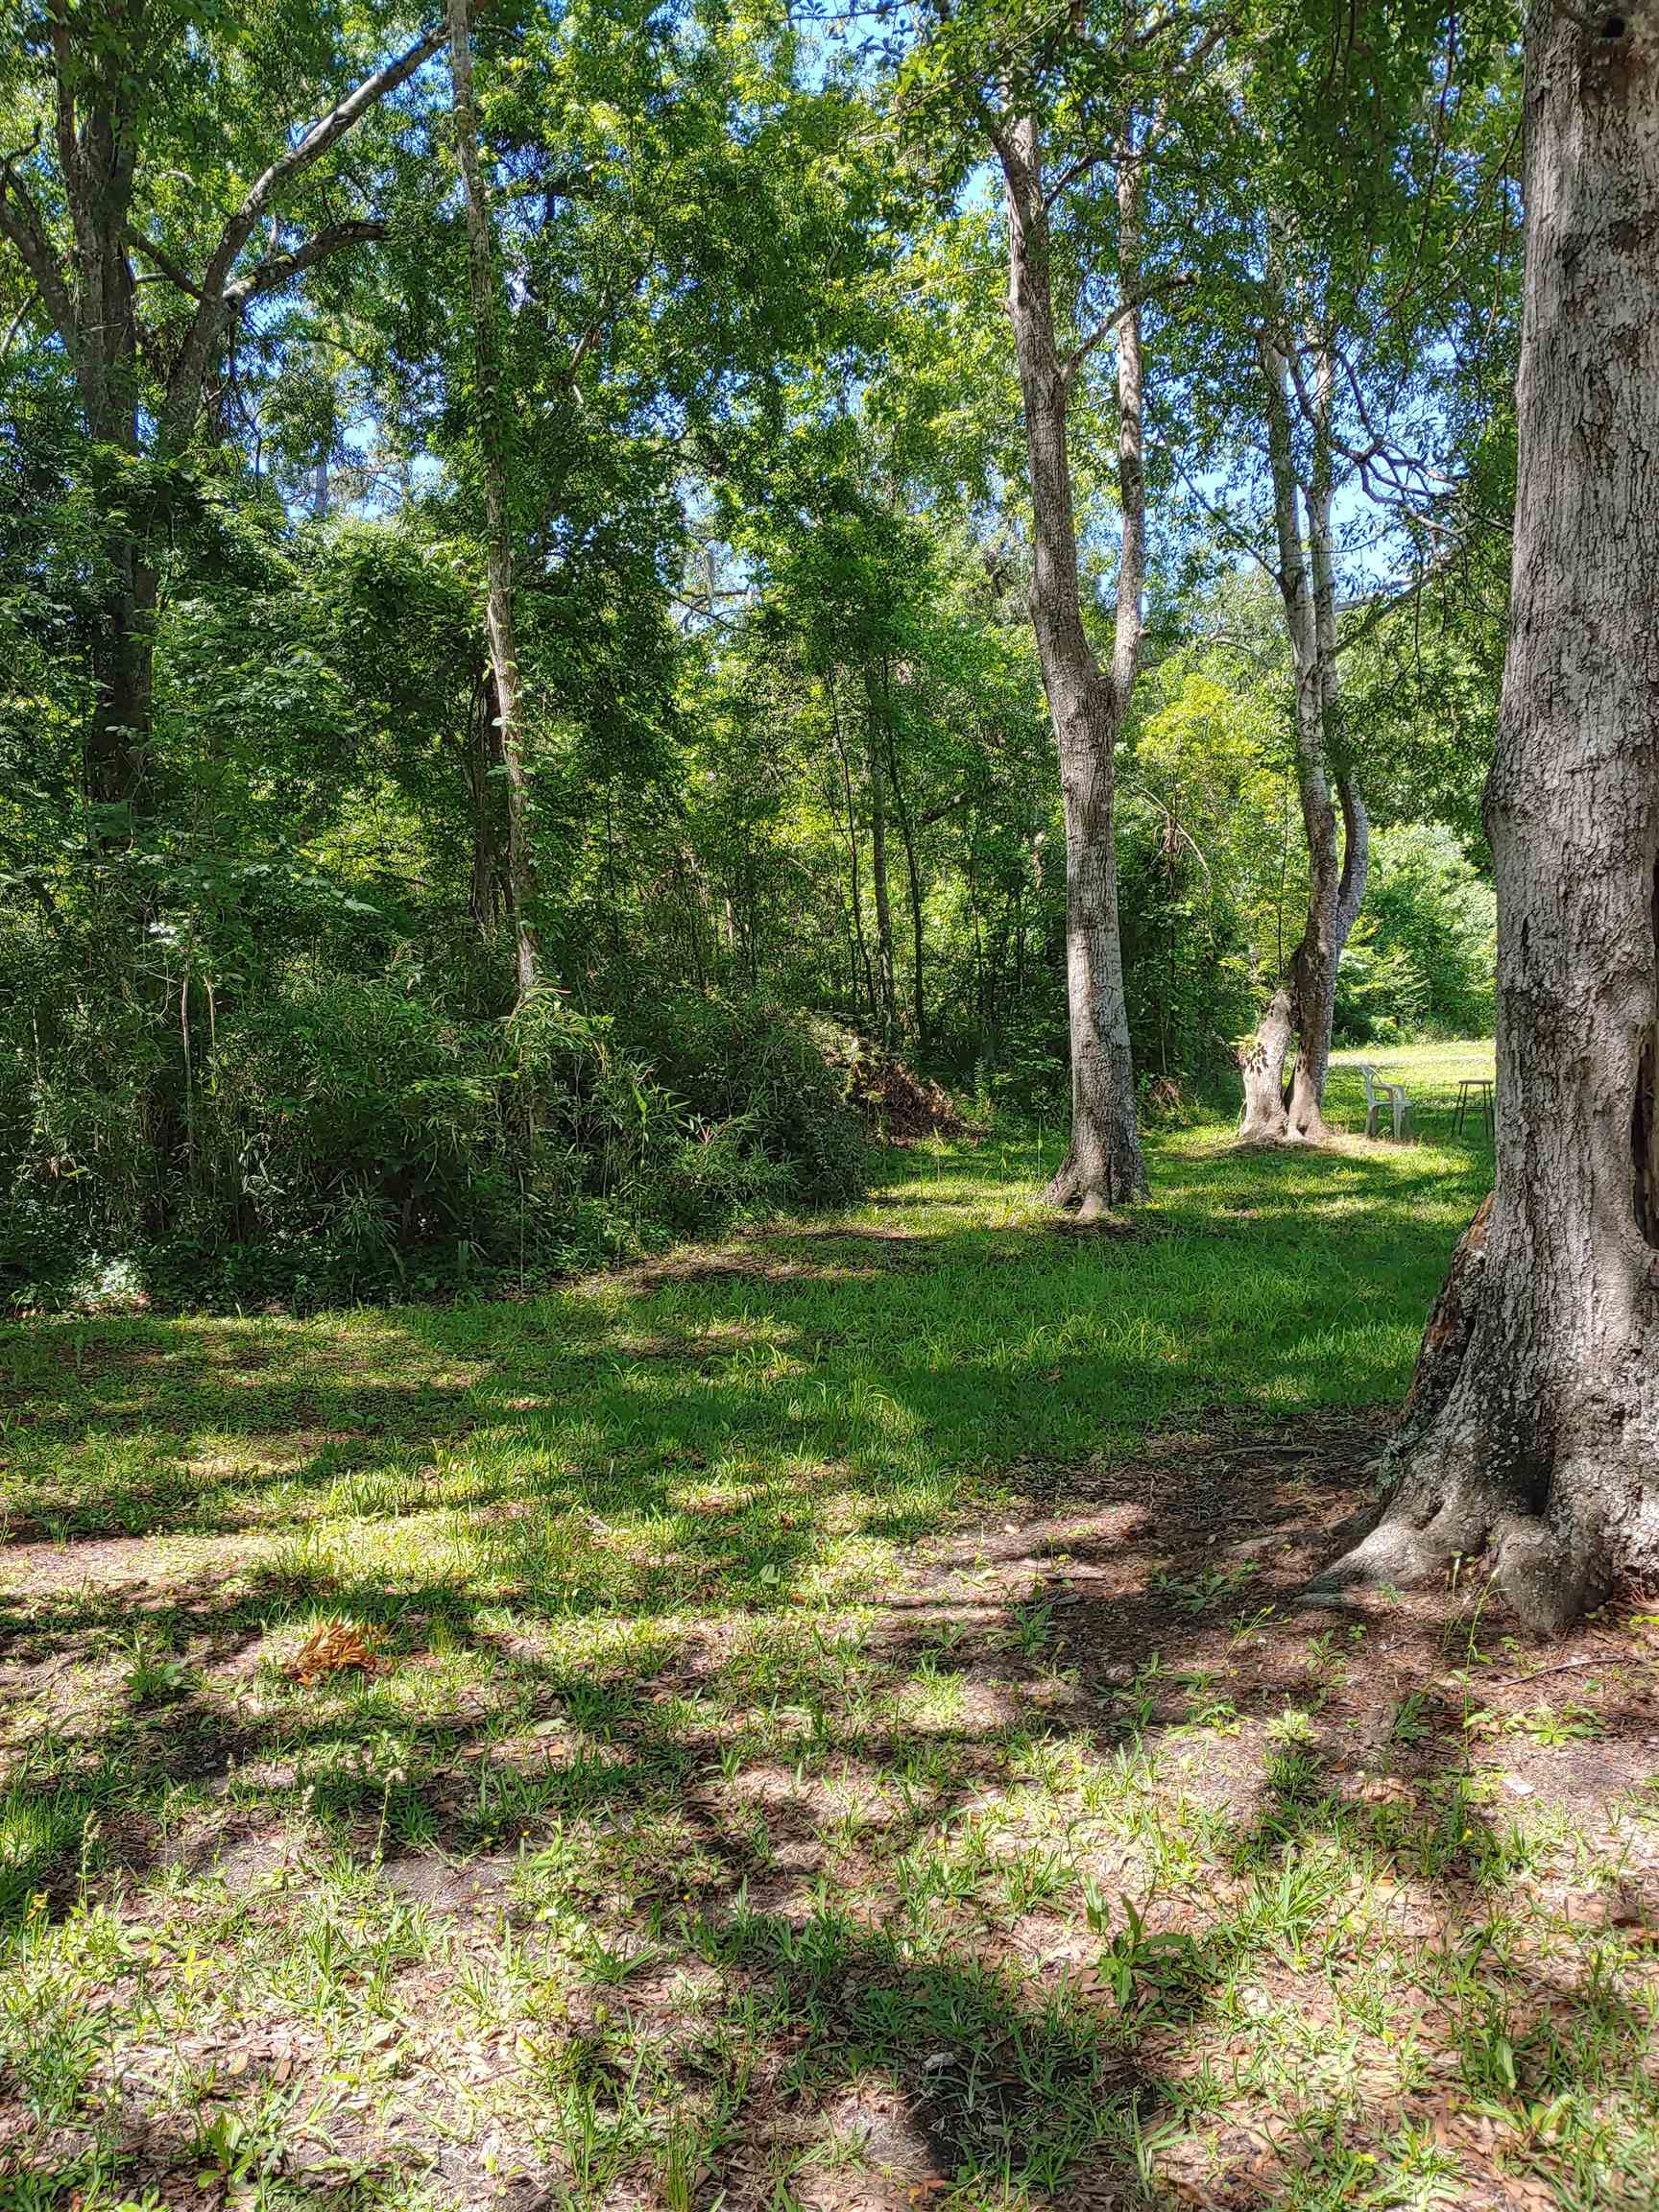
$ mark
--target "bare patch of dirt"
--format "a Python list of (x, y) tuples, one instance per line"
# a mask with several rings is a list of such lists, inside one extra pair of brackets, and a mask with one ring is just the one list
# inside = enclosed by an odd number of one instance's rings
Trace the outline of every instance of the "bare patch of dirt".
[(240, 1575), (251, 1556), (246, 1539), (172, 1538), (162, 1554), (154, 1536), (76, 1539), (60, 1543), (36, 1540), (0, 1546), (0, 1590), (31, 1595), (88, 1587), (103, 1592), (155, 1593), (156, 1601), (176, 1606), (184, 1591), (193, 1590), (199, 1601), (218, 1600)]

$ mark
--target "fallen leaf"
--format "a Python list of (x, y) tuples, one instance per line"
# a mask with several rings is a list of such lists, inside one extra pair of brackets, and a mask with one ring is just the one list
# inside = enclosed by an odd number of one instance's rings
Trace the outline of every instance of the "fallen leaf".
[(328, 1675), (355, 1670), (371, 1674), (383, 1671), (387, 1663), (378, 1655), (378, 1631), (336, 1619), (324, 1623), (310, 1634), (284, 1670), (289, 1677), (306, 1686)]

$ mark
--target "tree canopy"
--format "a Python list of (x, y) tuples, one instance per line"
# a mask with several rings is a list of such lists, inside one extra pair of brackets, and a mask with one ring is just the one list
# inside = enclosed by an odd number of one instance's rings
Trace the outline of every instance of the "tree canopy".
[[(965, 1093), (1058, 1118), (1093, 1032), (1077, 1029), (1080, 886), (1109, 857), (1091, 956), (1118, 975), (1111, 1083), (1120, 1123), (1218, 1095), (1325, 897), (1316, 788), (1363, 791), (1378, 881), (1323, 1017), (1351, 1038), (1467, 1024), (1486, 1002), (1487, 854), (1477, 818), (1504, 616), (1517, 284), (1517, 51), (1503, 11), (1023, 6), (854, 10), (612, 0), (472, 12), (469, 108), (456, 105), (450, 18), (397, 7), (241, 10), (167, 0), (47, 0), (11, 10), (0, 170), (6, 695), (0, 717), (10, 1281), (32, 1299), (108, 1252), (201, 1295), (251, 1280), (288, 1299), (469, 1269), (556, 1267), (591, 1242), (647, 1237), (663, 1208), (745, 1206), (784, 1183), (854, 1172), (833, 1095), (859, 1050), (903, 1056)], [(1259, 356), (1281, 360), (1288, 496), (1327, 512), (1324, 719), (1301, 739)], [(1046, 304), (1028, 349), (1007, 313), (1011, 222)], [(1068, 740), (1061, 691), (1111, 678), (1112, 724)], [(1111, 771), (1088, 811), (1068, 816), (1068, 742)], [(1076, 627), (1056, 661), (1043, 597), (1070, 563)], [(513, 695), (504, 707), (485, 574), (512, 617)], [(796, 1094), (801, 1069), (826, 1095), (827, 1135)], [(796, 1076), (751, 1067), (757, 1035)]]

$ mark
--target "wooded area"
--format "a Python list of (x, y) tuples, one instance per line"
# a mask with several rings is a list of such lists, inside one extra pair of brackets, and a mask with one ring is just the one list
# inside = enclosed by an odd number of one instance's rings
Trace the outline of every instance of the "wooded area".
[(113, 1265), (171, 1300), (301, 1303), (528, 1279), (749, 1207), (847, 1194), (862, 1171), (813, 1021), (1007, 1110), (1071, 1117), (1073, 1145), (1053, 1195), (1093, 1212), (1144, 1190), (1136, 1117), (1225, 1098), (1238, 1036), (1251, 1027), (1249, 1135), (1316, 1137), (1329, 1043), (1487, 1027), (1493, 911), (1478, 814), (1503, 625), (1519, 255), (1518, 89), (1503, 14), (1378, 24), (1379, 56), (1334, 16), (1279, 24), (1198, 10), (1051, 27), (1037, 15), (816, 17), (719, 9), (293, 16), (201, 21), (187, 8), (60, 8), (19, 17), (7, 91), (20, 122), (5, 159), (6, 641), (7, 1268), (25, 1305)]
[[(1510, 1866), (1555, 1878), (1538, 1839), (1471, 1840), (1526, 1706), (1476, 1689), (1587, 1666), (1580, 1715), (1615, 1779), (1562, 1815), (1603, 1891), (1659, 1861), (1637, 1741), (1654, 1694), (1642, 1608), (1659, 1555), (1659, 1), (1346, 0), (6, 0), (0, 80), (0, 1647), (18, 1712), (0, 1740), (0, 1931), (21, 1971), (0, 2012), (0, 2205), (1019, 2203), (1646, 2204), (1659, 2126), (1643, 2062), (1659, 1990), (1641, 1957), (1581, 1961), (1572, 2021), (1619, 1983), (1594, 2067), (1427, 1942), (1369, 2012), (1333, 1947), (1389, 1859), (1455, 1919)], [(550, 1884), (558, 2034), (520, 1989), (485, 2007), (537, 2085), (505, 2168), (451, 2104), (466, 1977), (421, 1936), (373, 1971), (427, 1977), (454, 2171), (408, 2114), (325, 2180), (274, 2102), (255, 2155), (162, 2093), (147, 2149), (120, 2105), (139, 2016), (117, 1969), (144, 1885), (220, 1867), (256, 1835), (255, 1875), (332, 1851), (324, 1944), (409, 1893), (465, 1923), (463, 1865), (517, 1851), (493, 1976)], [(1318, 1928), (1333, 2022), (1432, 2000), (1459, 2028), (1464, 2107), (1390, 2059), (1319, 2139), (1259, 2124), (1249, 1977), (1262, 1943), (1302, 1976)], [(719, 2061), (699, 2077), (680, 1983), (620, 2030), (604, 1996), (661, 1958), (720, 1986)], [(1182, 1742), (1238, 1736), (1236, 1797), (1189, 1801)], [(622, 1834), (643, 1841), (628, 1901), (593, 1887)], [(893, 2081), (915, 2140), (862, 2103), (872, 2071)], [(993, 1803), (956, 1889), (950, 1823)], [(89, 2006), (110, 2038), (79, 2059), (61, 2019)], [(1510, 2129), (1448, 2150), (1447, 2109)], [(245, 2033), (300, 1998), (243, 1997)], [(793, 2113), (755, 2117), (756, 2068)], [(262, 1990), (247, 1929), (221, 1937)], [(225, 1826), (251, 1761), (250, 1829)]]

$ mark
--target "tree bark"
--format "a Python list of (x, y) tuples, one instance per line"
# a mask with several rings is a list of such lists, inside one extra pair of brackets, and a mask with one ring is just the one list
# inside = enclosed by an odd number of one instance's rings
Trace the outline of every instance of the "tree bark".
[[(1295, 678), (1295, 770), (1310, 860), (1310, 893), (1304, 929), (1254, 1038), (1239, 1055), (1245, 1098), (1239, 1134), (1246, 1142), (1322, 1142), (1327, 1136), (1322, 1104), (1332, 1046), (1336, 978), (1340, 960), (1362, 901), (1368, 874), (1368, 822), (1356, 779), (1350, 771), (1338, 779), (1343, 835), (1340, 848), (1328, 762), (1338, 690), (1334, 580), (1331, 547), (1332, 469), (1327, 413), (1332, 400), (1329, 353), (1318, 353), (1314, 382), (1313, 464), (1306, 489), (1298, 481), (1291, 434), (1289, 364), (1265, 330), (1258, 348), (1264, 391), (1280, 587)], [(1283, 1073), (1292, 1040), (1297, 1047), (1289, 1085)]]
[(517, 998), (520, 1007), (532, 994), (540, 977), (540, 954), (531, 915), (534, 888), (514, 617), (512, 540), (507, 487), (507, 431), (501, 358), (498, 288), (487, 192), (478, 156), (479, 130), (472, 76), (469, 0), (446, 0), (457, 150), (465, 192), (474, 347), (475, 402), (483, 476), (487, 543), (487, 623), (505, 784), (507, 893), (514, 932)]
[(890, 715), (886, 722), (887, 759), (905, 858), (912, 933), (913, 973), (912, 998), (918, 1056), (925, 1061), (927, 1048), (926, 1006), (925, 984), (925, 908), (914, 826), (906, 794), (900, 771), (897, 743)]
[(91, 650), (94, 685), (93, 707), (83, 746), (86, 798), (94, 810), (92, 843), (104, 847), (128, 842), (149, 796), (154, 638), (158, 591), (158, 576), (140, 542), (124, 522), (111, 523), (106, 530), (105, 557), (110, 571), (110, 588), (98, 611)]
[(469, 911), (479, 932), (487, 938), (493, 934), (501, 917), (503, 883), (500, 779), (495, 772), (501, 767), (500, 722), (493, 671), (486, 668), (476, 685), (469, 717), (467, 763), (469, 788), (473, 817)]
[(889, 1051), (893, 1049), (896, 1019), (896, 994), (894, 942), (887, 854), (886, 783), (873, 678), (866, 672), (866, 768), (870, 799), (872, 892), (876, 917), (878, 1018), (882, 1046)]
[[(847, 830), (850, 862), (851, 909), (858, 959), (861, 963), (864, 992), (874, 1028), (878, 1022), (878, 994), (864, 922), (854, 792), (849, 757), (841, 727), (837, 689), (833, 676), (830, 681), (832, 736), (840, 765), (847, 808)], [(855, 961), (854, 975), (856, 984), (858, 969)]]
[(1254, 1037), (1238, 1055), (1244, 1096), (1238, 1138), (1246, 1143), (1273, 1143), (1285, 1141), (1287, 1121), (1284, 1070), (1297, 1025), (1290, 991), (1282, 983), (1269, 1000)]
[(1527, 232), (1518, 404), (1519, 464), (1512, 611), (1497, 751), (1484, 803), (1499, 904), (1496, 1184), (1482, 1238), (1466, 1238), (1428, 1335), (1407, 1418), (1385, 1463), (1391, 1496), (1382, 1523), (1315, 1587), (1436, 1576), (1454, 1555), (1482, 1556), (1524, 1621), (1555, 1629), (1604, 1596), (1618, 1573), (1659, 1567), (1659, 1231), (1655, 1218), (1655, 1078), (1659, 1042), (1659, 0), (1633, 0), (1623, 14), (1575, 18), (1540, 5), (1527, 21)]
[(1122, 532), (1113, 664), (1108, 674), (1096, 663), (1082, 616), (1067, 416), (1072, 370), (1058, 350), (1052, 297), (1049, 221), (1044, 194), (1042, 146), (1036, 119), (1024, 114), (998, 132), (1009, 232), (1008, 309), (1013, 326), (1025, 420), (1033, 505), (1032, 619), (1059, 758), (1067, 847), (1067, 971), (1071, 1075), (1071, 1127), (1068, 1153), (1046, 1194), (1055, 1205), (1075, 1204), (1083, 1220), (1146, 1194), (1146, 1180), (1137, 1126), (1135, 1081), (1123, 982), (1114, 833), (1115, 748), (1130, 705), (1141, 646), (1145, 551), (1141, 327), (1134, 289), (1138, 282), (1139, 170), (1132, 149), (1120, 149), (1118, 188), (1120, 271), (1126, 298), (1117, 320), (1119, 497)]

